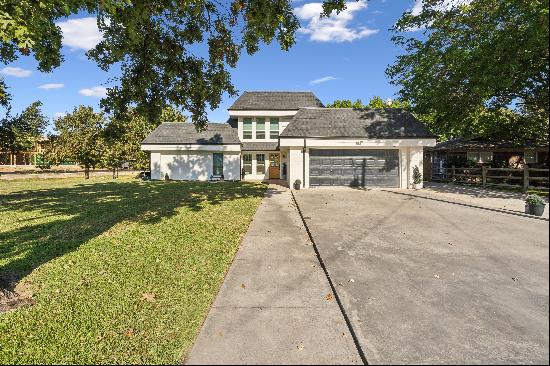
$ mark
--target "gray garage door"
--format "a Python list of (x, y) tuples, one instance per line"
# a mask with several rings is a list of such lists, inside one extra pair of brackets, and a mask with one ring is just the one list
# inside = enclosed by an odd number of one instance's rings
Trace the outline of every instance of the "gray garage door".
[(379, 149), (375, 150), (365, 149), (342, 150), (310, 149), (310, 186), (345, 186), (368, 187), (399, 187), (399, 158), (397, 149)]

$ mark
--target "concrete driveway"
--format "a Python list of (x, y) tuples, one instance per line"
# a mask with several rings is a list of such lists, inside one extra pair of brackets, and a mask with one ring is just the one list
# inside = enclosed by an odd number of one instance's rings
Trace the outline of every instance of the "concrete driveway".
[(324, 263), (332, 280), (361, 347), (369, 363), (549, 363), (549, 221), (520, 216), (513, 212), (497, 211), (490, 207), (478, 207), (425, 191), (326, 189), (322, 188), (295, 192), (297, 201)]

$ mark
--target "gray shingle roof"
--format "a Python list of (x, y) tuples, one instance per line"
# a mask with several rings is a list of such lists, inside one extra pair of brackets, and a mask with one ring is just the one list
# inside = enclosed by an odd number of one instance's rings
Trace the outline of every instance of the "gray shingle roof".
[(197, 132), (194, 125), (190, 123), (162, 123), (146, 137), (142, 144), (190, 144), (209, 145), (232, 144), (240, 144), (236, 129), (227, 124), (209, 123), (206, 131), (201, 132)]
[(233, 104), (228, 110), (297, 110), (303, 107), (323, 107), (322, 102), (311, 92), (244, 92)]
[(402, 109), (369, 109), (305, 108), (299, 110), (287, 128), (282, 133), (280, 137), (356, 137), (372, 139), (393, 138), (436, 138), (411, 113)]
[(278, 142), (248, 142), (246, 141), (242, 143), (242, 147), (241, 150), (244, 151), (274, 151), (278, 150)]

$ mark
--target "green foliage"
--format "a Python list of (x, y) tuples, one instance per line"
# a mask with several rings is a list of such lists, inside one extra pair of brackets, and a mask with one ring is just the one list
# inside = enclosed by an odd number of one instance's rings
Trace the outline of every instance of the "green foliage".
[(0, 364), (179, 364), (196, 337), (254, 214), (265, 192), (265, 185), (252, 183), (143, 182), (126, 178), (114, 181), (102, 177), (88, 180), (68, 178), (39, 180), (0, 181), (0, 279), (20, 280), (20, 288), (32, 290), (34, 305), (0, 314)]
[(329, 108), (365, 108), (365, 107), (360, 99), (358, 99), (354, 102), (350, 101), (352, 100), (342, 99), (344, 100), (336, 100), (332, 103), (327, 104), (326, 107)]
[(415, 165), (413, 168), (412, 178), (415, 185), (423, 183), (422, 182), (422, 175), (420, 172), (419, 167)]
[(529, 194), (526, 198), (526, 202), (528, 205), (535, 206), (545, 205), (545, 202), (543, 198), (536, 194)]
[(350, 100), (345, 99), (341, 100), (336, 100), (332, 103), (327, 104), (326, 108), (355, 108), (359, 109), (368, 108), (400, 108), (407, 109), (410, 107), (410, 103), (399, 99), (392, 100), (390, 99), (386, 101), (382, 100), (382, 98), (378, 96), (374, 96), (368, 103), (367, 105), (364, 105), (360, 99), (357, 99), (354, 103)]
[(15, 154), (33, 150), (38, 138), (42, 136), (48, 124), (48, 120), (42, 113), (41, 108), (42, 104), (40, 101), (36, 101), (26, 108), (19, 114), (13, 117), (9, 116), (9, 110), (4, 118), (0, 120), (0, 151), (6, 151)]
[(182, 113), (179, 109), (176, 108), (171, 105), (167, 105), (169, 106), (164, 107), (161, 113), (160, 118), (160, 123), (169, 122), (188, 122), (188, 117)]
[[(450, 2), (442, 0), (425, 0), (420, 14), (405, 13), (395, 24), (393, 41), (404, 49), (404, 54), (397, 57), (396, 62), (385, 71), (393, 83), (401, 88), (399, 93), (402, 99), (411, 101), (414, 113), (430, 127), (433, 132), (448, 137), (492, 134), (499, 136), (513, 135), (512, 138), (548, 140), (548, 109), (549, 43), (548, 0), (521, 1), (517, 0), (473, 0), (469, 2)], [(416, 29), (424, 30), (424, 32), (408, 32)]]
[(106, 149), (103, 129), (106, 122), (103, 113), (95, 113), (92, 107), (80, 106), (74, 108), (73, 112), (66, 115), (55, 120), (55, 124), (56, 136), (49, 136), (49, 141), (45, 148), (45, 156), (47, 161), (58, 163), (65, 161), (72, 161), (77, 162), (85, 169), (85, 177), (89, 179), (89, 170), (101, 164)]
[[(49, 72), (63, 61), (60, 51), (62, 38), (60, 29), (55, 22), (70, 15), (84, 12), (96, 14), (99, 28), (103, 33), (103, 41), (87, 53), (104, 71), (114, 67), (121, 69), (121, 76), (115, 79), (119, 84), (108, 89), (108, 97), (101, 101), (108, 113), (125, 113), (132, 105), (153, 124), (158, 123), (162, 110), (166, 105), (173, 104), (191, 113), (193, 121), (199, 129), (207, 124), (205, 109), (219, 106), (223, 93), (236, 94), (228, 69), (236, 67), (242, 51), (246, 51), (250, 55), (258, 51), (260, 43), (269, 43), (276, 41), (285, 52), (296, 42), (294, 36), (299, 26), (290, 0), (273, 1), (269, 0), (233, 0), (224, 4), (215, 0), (195, 1), (157, 0), (146, 1), (128, 0), (45, 0), (41, 1), (19, 0), (0, 0), (0, 63), (8, 64), (22, 55), (32, 55), (38, 62), (40, 71)], [(340, 0), (328, 0), (329, 9), (341, 10), (346, 4)], [(0, 83), (0, 97), (6, 94), (6, 90)], [(203, 48), (196, 45), (207, 45), (206, 55)]]

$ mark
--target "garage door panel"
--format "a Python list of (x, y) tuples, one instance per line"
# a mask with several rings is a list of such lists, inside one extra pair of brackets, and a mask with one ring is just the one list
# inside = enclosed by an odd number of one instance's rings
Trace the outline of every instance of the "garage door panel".
[(397, 149), (383, 149), (371, 150), (367, 149), (339, 150), (333, 150), (329, 149), (321, 150), (312, 149), (310, 152), (310, 186), (346, 186), (379, 187), (399, 187), (399, 161)]

